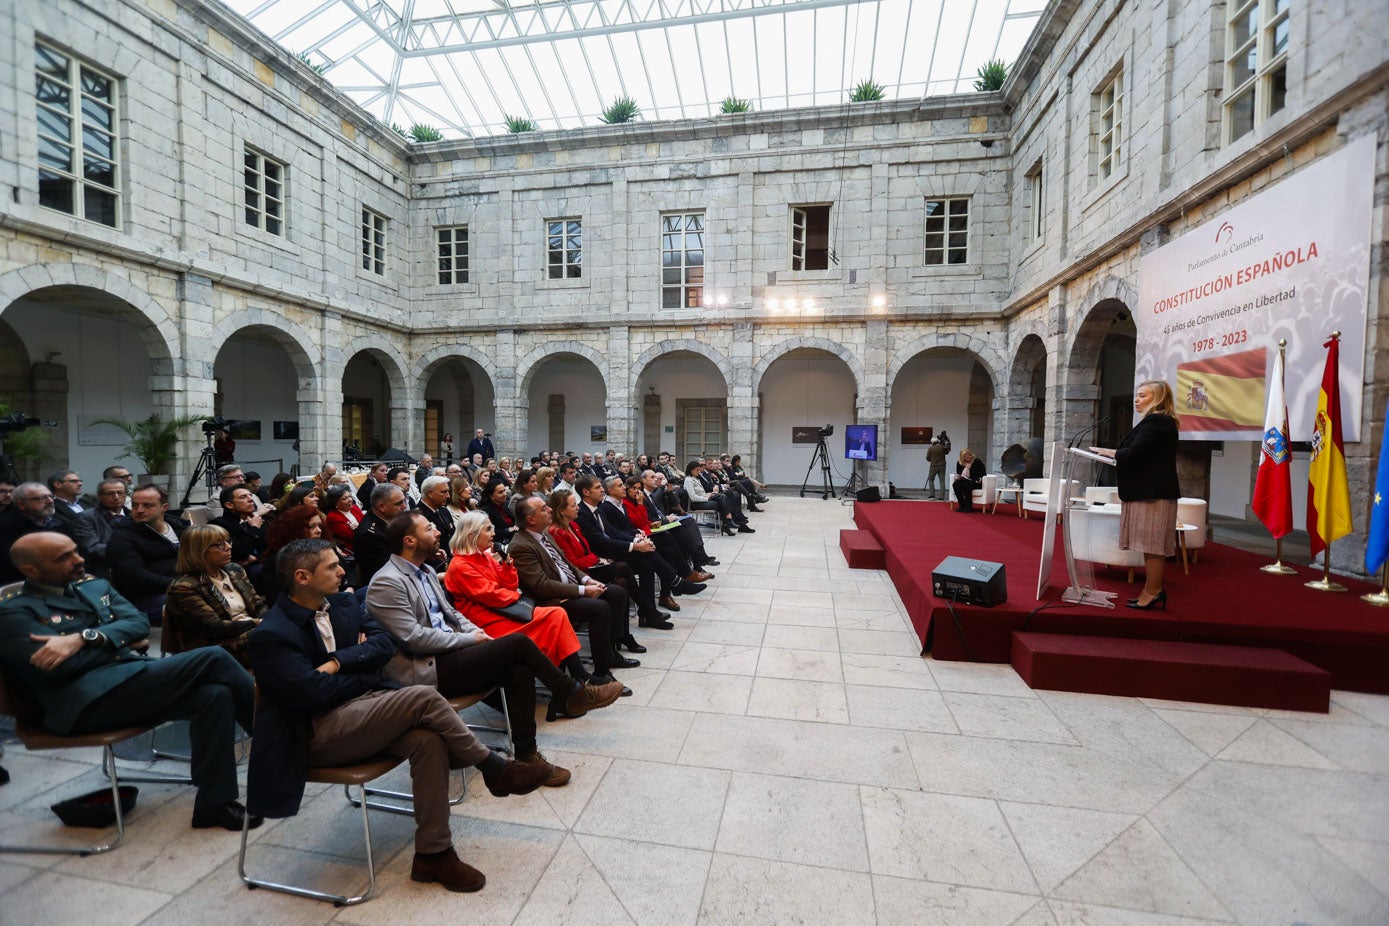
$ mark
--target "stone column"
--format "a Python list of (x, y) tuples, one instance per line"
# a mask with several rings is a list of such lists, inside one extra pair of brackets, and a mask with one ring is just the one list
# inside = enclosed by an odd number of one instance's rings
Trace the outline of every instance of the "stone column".
[[(325, 310), (320, 320), (320, 354), (318, 388), (309, 392), (317, 397), (317, 419), (306, 433), (304, 417), (300, 423), (300, 460), (307, 461), (341, 460), (344, 438), (342, 427), (343, 378), (348, 359), (340, 346), (344, 339), (341, 313)], [(301, 416), (306, 409), (303, 393), (301, 389)], [(307, 410), (311, 413), (316, 410), (310, 405)]]
[[(493, 383), (494, 409), (494, 444), (501, 455), (522, 454), (529, 459), (529, 397), (520, 393), (521, 384), (517, 376), (517, 362), (516, 333), (515, 329), (499, 329), (495, 334), (495, 379)], [(467, 440), (461, 440), (460, 455), (465, 451)], [(466, 438), (471, 439), (471, 431)]]
[(860, 474), (868, 485), (880, 485), (886, 489), (889, 469), (888, 449), (891, 443), (887, 432), (888, 420), (889, 384), (887, 380), (889, 363), (888, 324), (885, 319), (873, 318), (865, 321), (864, 380), (863, 392), (858, 397), (856, 412), (857, 424), (877, 425), (879, 434), (878, 460), (860, 463)]
[(635, 454), (636, 440), (639, 429), (639, 411), (631, 391), (633, 385), (629, 342), (631, 329), (625, 325), (614, 325), (609, 329), (606, 355), (608, 360), (603, 371), (607, 389), (606, 423), (608, 431), (608, 446), (628, 455)]
[(729, 452), (742, 454), (744, 469), (760, 478), (760, 450), (757, 429), (757, 397), (753, 391), (753, 349), (754, 327), (750, 321), (741, 321), (733, 323), (731, 343), (728, 348), (729, 368), (725, 373), (728, 383), (728, 434)]

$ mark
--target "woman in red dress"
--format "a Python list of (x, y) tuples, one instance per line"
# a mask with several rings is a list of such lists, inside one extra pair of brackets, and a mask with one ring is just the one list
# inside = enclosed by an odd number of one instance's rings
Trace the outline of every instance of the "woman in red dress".
[(552, 524), (548, 531), (556, 544), (569, 562), (591, 574), (600, 581), (621, 586), (635, 602), (642, 591), (629, 564), (600, 557), (593, 552), (577, 523), (579, 501), (577, 494), (567, 489), (559, 489), (550, 494), (549, 503), (552, 510)]
[(520, 623), (492, 609), (512, 605), (520, 599), (518, 576), (513, 564), (493, 549), (494, 528), (487, 515), (480, 512), (469, 512), (461, 518), (450, 545), (453, 553), (443, 583), (458, 611), (494, 638), (517, 632), (526, 634), (550, 660), (568, 672), (576, 681), (585, 682), (591, 677), (579, 659), (579, 643), (565, 611), (559, 607), (535, 606), (530, 622)]

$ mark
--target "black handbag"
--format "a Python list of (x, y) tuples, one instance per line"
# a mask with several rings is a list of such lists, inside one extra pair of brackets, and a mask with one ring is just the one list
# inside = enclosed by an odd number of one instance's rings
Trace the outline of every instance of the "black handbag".
[(528, 623), (532, 620), (534, 609), (536, 605), (535, 601), (523, 595), (516, 602), (504, 607), (491, 609), (495, 612), (510, 620), (520, 623)]

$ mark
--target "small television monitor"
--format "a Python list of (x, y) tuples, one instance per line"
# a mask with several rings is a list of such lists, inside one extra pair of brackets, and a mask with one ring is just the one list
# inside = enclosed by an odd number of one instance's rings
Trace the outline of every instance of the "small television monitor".
[(878, 449), (878, 425), (848, 425), (845, 429), (845, 458), (853, 460), (864, 460), (873, 461), (877, 459)]

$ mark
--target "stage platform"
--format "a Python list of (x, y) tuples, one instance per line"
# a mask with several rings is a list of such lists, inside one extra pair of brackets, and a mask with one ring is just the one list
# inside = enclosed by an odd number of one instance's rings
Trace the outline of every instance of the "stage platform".
[[(1115, 610), (1061, 604), (1059, 597), (1065, 586), (1065, 563), (1058, 527), (1052, 584), (1043, 595), (1047, 608), (1035, 598), (1043, 525), (1040, 515), (1024, 520), (1000, 508), (997, 514), (956, 512), (943, 502), (888, 501), (855, 505), (854, 523), (874, 536), (884, 548), (886, 566), (924, 647), (938, 659), (1009, 663), (1014, 631), (1268, 647), (1287, 652), (1331, 673), (1333, 689), (1389, 694), (1389, 611), (1360, 602), (1359, 595), (1376, 589), (1369, 584), (1337, 577), (1350, 591), (1342, 593), (1317, 592), (1302, 585), (1321, 574), (1302, 566), (1294, 576), (1273, 576), (1259, 571), (1269, 558), (1208, 542), (1186, 576), (1179, 561), (1169, 562), (1164, 583), (1169, 596), (1168, 611), (1138, 612), (1123, 605), (1141, 589), (1141, 569), (1136, 584), (1128, 585), (1126, 570), (1095, 566), (1097, 587), (1117, 593)], [(1003, 563), (1007, 570), (1008, 601), (992, 608), (955, 605), (958, 627), (944, 601), (932, 596), (931, 573), (941, 560), (951, 555)]]

